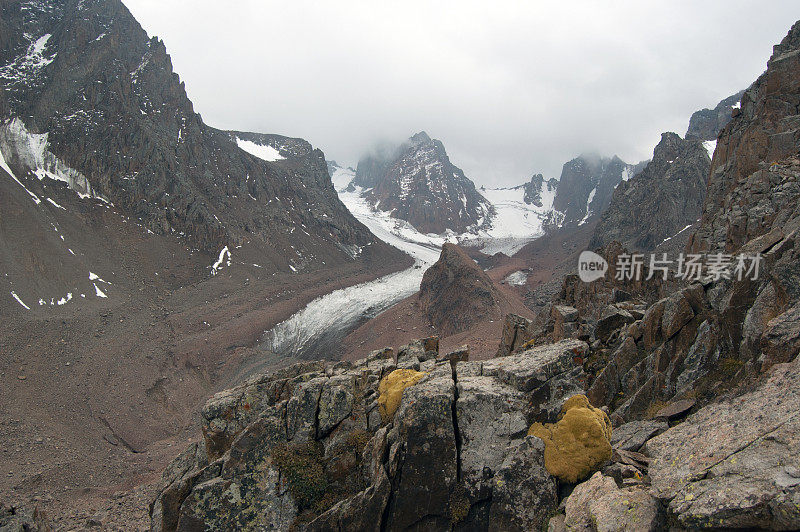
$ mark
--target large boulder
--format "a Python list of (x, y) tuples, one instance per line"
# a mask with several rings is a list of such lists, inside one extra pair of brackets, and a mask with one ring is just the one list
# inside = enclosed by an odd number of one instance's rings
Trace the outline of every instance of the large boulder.
[(533, 334), (531, 321), (521, 316), (514, 314), (506, 314), (504, 321), (500, 344), (497, 352), (495, 356), (498, 357), (506, 356), (518, 350), (533, 338)]
[(763, 359), (762, 369), (766, 369), (775, 364), (794, 360), (800, 352), (800, 304), (796, 304), (791, 308), (768, 322), (767, 327), (761, 338), (761, 347)]
[(620, 489), (612, 478), (604, 476), (598, 471), (588, 480), (578, 485), (565, 501), (565, 518), (564, 523), (567, 530), (591, 532), (642, 531), (653, 531), (662, 529), (657, 501), (643, 487), (628, 487)]
[(557, 483), (544, 466), (544, 443), (538, 438), (529, 436), (524, 439), (513, 443), (493, 479), (494, 486), (492, 502), (489, 514), (490, 530), (522, 531), (541, 530), (558, 505)]
[(603, 342), (607, 342), (612, 333), (627, 324), (633, 323), (635, 320), (629, 312), (614, 305), (608, 305), (602, 312), (595, 329), (595, 337)]
[(498, 471), (507, 453), (507, 447), (512, 439), (517, 439), (528, 430), (526, 415), (527, 406), (524, 394), (492, 377), (484, 376), (459, 377), (457, 388), (456, 415), (461, 444), (461, 475), (466, 484), (468, 493), (477, 500), (486, 499), (491, 493), (492, 473)]
[(628, 451), (639, 451), (644, 444), (652, 438), (662, 433), (668, 429), (669, 425), (666, 421), (660, 420), (645, 420), (626, 423), (613, 429), (612, 437), (610, 441), (613, 448)]
[(800, 414), (800, 390), (797, 385), (800, 375), (800, 361), (796, 360), (791, 364), (777, 365), (766, 381), (753, 391), (737, 397), (704, 407), (679, 424), (647, 442), (643, 450), (652, 458), (649, 471), (654, 495), (665, 503), (678, 522), (688, 528), (762, 528), (786, 530), (800, 528)]

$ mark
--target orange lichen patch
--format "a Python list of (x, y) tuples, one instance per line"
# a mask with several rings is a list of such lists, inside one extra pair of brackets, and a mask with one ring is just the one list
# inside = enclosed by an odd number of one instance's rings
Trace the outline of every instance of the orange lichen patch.
[(574, 483), (587, 477), (612, 456), (612, 448), (610, 442), (612, 427), (607, 415), (603, 411), (592, 407), (585, 395), (575, 395), (567, 400), (562, 407), (560, 419), (556, 424), (533, 423), (527, 434), (541, 438), (545, 444), (545, 466), (550, 473), (563, 481)]

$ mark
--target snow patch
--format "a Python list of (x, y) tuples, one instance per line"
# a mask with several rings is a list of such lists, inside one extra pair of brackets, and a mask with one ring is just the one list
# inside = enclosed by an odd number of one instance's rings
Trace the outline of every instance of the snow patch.
[(2, 151), (2, 147), (0, 144), (0, 168), (7, 172), (11, 178), (19, 184), (31, 197), (35, 204), (40, 204), (41, 200), (38, 196), (29, 190), (16, 176), (6, 162)]
[(709, 157), (713, 159), (713, 157), (715, 150), (717, 142), (716, 140), (711, 140), (713, 141), (704, 141), (703, 144), (704, 148), (707, 150)]
[(40, 134), (30, 133), (21, 119), (15, 118), (0, 126), (0, 154), (4, 159), (2, 167), (8, 171), (5, 160), (17, 161), (22, 166), (30, 170), (42, 181), (45, 177), (58, 181), (65, 182), (70, 189), (74, 191), (82, 198), (94, 198), (108, 203), (107, 199), (94, 191), (87, 178), (79, 172), (67, 166), (48, 150), (48, 133)]
[(595, 187), (590, 193), (587, 200), (586, 207), (586, 214), (583, 219), (579, 222), (578, 226), (585, 224), (593, 213), (589, 207), (596, 194), (597, 188)]
[(10, 292), (13, 298), (22, 306), (27, 310), (30, 310), (30, 307), (24, 303), (18, 295), (13, 291)]
[(52, 199), (48, 197), (49, 198), (46, 198), (47, 201), (56, 207), (61, 209), (66, 210), (66, 208), (65, 208), (56, 202)]
[(336, 166), (331, 173), (331, 179), (334, 187), (337, 192), (343, 192), (351, 183), (355, 176), (355, 171), (351, 168), (343, 168)]
[[(217, 260), (211, 267), (211, 274), (216, 275), (221, 269), (223, 265), (227, 266), (231, 266), (231, 254), (227, 245), (220, 252)], [(227, 261), (225, 259), (227, 254)]]
[(285, 157), (281, 156), (277, 149), (269, 145), (263, 145), (250, 141), (236, 138), (236, 142), (239, 147), (245, 151), (265, 161), (272, 162), (285, 159)]
[(661, 243), (662, 244), (674, 238), (685, 231), (690, 228), (694, 224), (689, 224), (675, 234), (671, 236), (664, 239)]
[(509, 275), (504, 279), (507, 284), (514, 286), (522, 286), (526, 284), (528, 275), (523, 271), (519, 270)]
[(48, 42), (51, 38), (51, 34), (45, 34), (30, 43), (25, 53), (17, 57), (10, 63), (0, 68), (0, 78), (13, 83), (19, 82), (24, 83), (34, 77), (45, 67), (54, 61), (57, 53), (49, 57), (45, 56), (44, 52)]
[(93, 283), (96, 293), (96, 296), (102, 298), (107, 298), (108, 296), (98, 287), (96, 283)]

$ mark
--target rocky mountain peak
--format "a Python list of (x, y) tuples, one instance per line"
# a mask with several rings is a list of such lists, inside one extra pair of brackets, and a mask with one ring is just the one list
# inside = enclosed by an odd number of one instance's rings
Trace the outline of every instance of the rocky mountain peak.
[(420, 286), (419, 301), (431, 324), (444, 335), (458, 333), (483, 320), (498, 308), (499, 294), (490, 278), (467, 254), (464, 250), (455, 244), (445, 243), (438, 261), (425, 272)]
[(441, 234), (448, 231), (462, 233), (488, 222), (492, 209), (488, 201), (479, 194), (473, 182), (466, 177), (463, 171), (451, 162), (441, 141), (430, 138), (426, 132), (419, 132), (401, 145), (393, 149), (384, 147), (359, 161), (353, 184), (369, 189), (364, 193), (376, 206), (378, 210), (390, 212), (392, 216), (408, 221), (420, 232)]
[(428, 143), (432, 141), (431, 137), (424, 131), (420, 131), (410, 137), (409, 141), (413, 144), (424, 144)]
[[(322, 154), (301, 139), (217, 130), (206, 125), (195, 112), (162, 41), (148, 36), (120, 0), (56, 0), (3, 3), (0, 14), (6, 29), (0, 48), (0, 81), (3, 89), (1, 151), (14, 170), (35, 191), (43, 184), (35, 175), (58, 165), (65, 180), (79, 192), (105, 198), (128, 216), (138, 218), (154, 234), (184, 235), (194, 247), (212, 252), (247, 241), (265, 248), (277, 267), (288, 269), (287, 256), (305, 263), (314, 256), (330, 262), (353, 261), (352, 251), (376, 240), (369, 231), (352, 217), (333, 191)], [(242, 148), (243, 144), (262, 149), (257, 155)], [(294, 234), (294, 227), (305, 227), (308, 233)], [(273, 149), (276, 156), (263, 155)]]
[(595, 153), (585, 153), (564, 164), (553, 203), (554, 211), (559, 211), (563, 226), (574, 226), (584, 224), (591, 218), (599, 215), (607, 208), (614, 190), (620, 182), (630, 179), (644, 165), (629, 165), (616, 156), (608, 158)]
[(683, 139), (673, 132), (664, 132), (653, 153), (653, 158), (641, 172), (627, 182), (622, 182), (614, 192), (607, 210), (603, 213), (590, 242), (591, 248), (602, 247), (614, 241), (620, 242), (629, 249), (637, 251), (649, 251), (694, 223), (700, 215), (710, 166), (709, 155), (699, 139)]
[(730, 121), (734, 109), (738, 108), (744, 91), (739, 92), (724, 99), (713, 109), (703, 109), (694, 113), (691, 117), (685, 138), (695, 138), (706, 141), (715, 141), (721, 129)]

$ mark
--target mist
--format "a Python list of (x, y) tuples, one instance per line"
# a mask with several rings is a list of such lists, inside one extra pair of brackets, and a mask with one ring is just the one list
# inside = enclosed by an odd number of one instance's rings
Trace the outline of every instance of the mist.
[(306, 138), (342, 165), (353, 165), (378, 142), (398, 142), (421, 130), (443, 142), (452, 161), (479, 185), (506, 186), (519, 184), (535, 173), (558, 178), (563, 163), (585, 151), (618, 156), (630, 163), (649, 158), (663, 130), (685, 134), (690, 114), (750, 85), (765, 68), (772, 49), (800, 16), (800, 4), (794, 1), (679, 1), (655, 3), (637, 1), (548, 3), (540, 2), (322, 2), (243, 0), (225, 3), (208, 0), (123, 0), (147, 32), (163, 39), (192, 101), (207, 123), (220, 128), (275, 133)]

